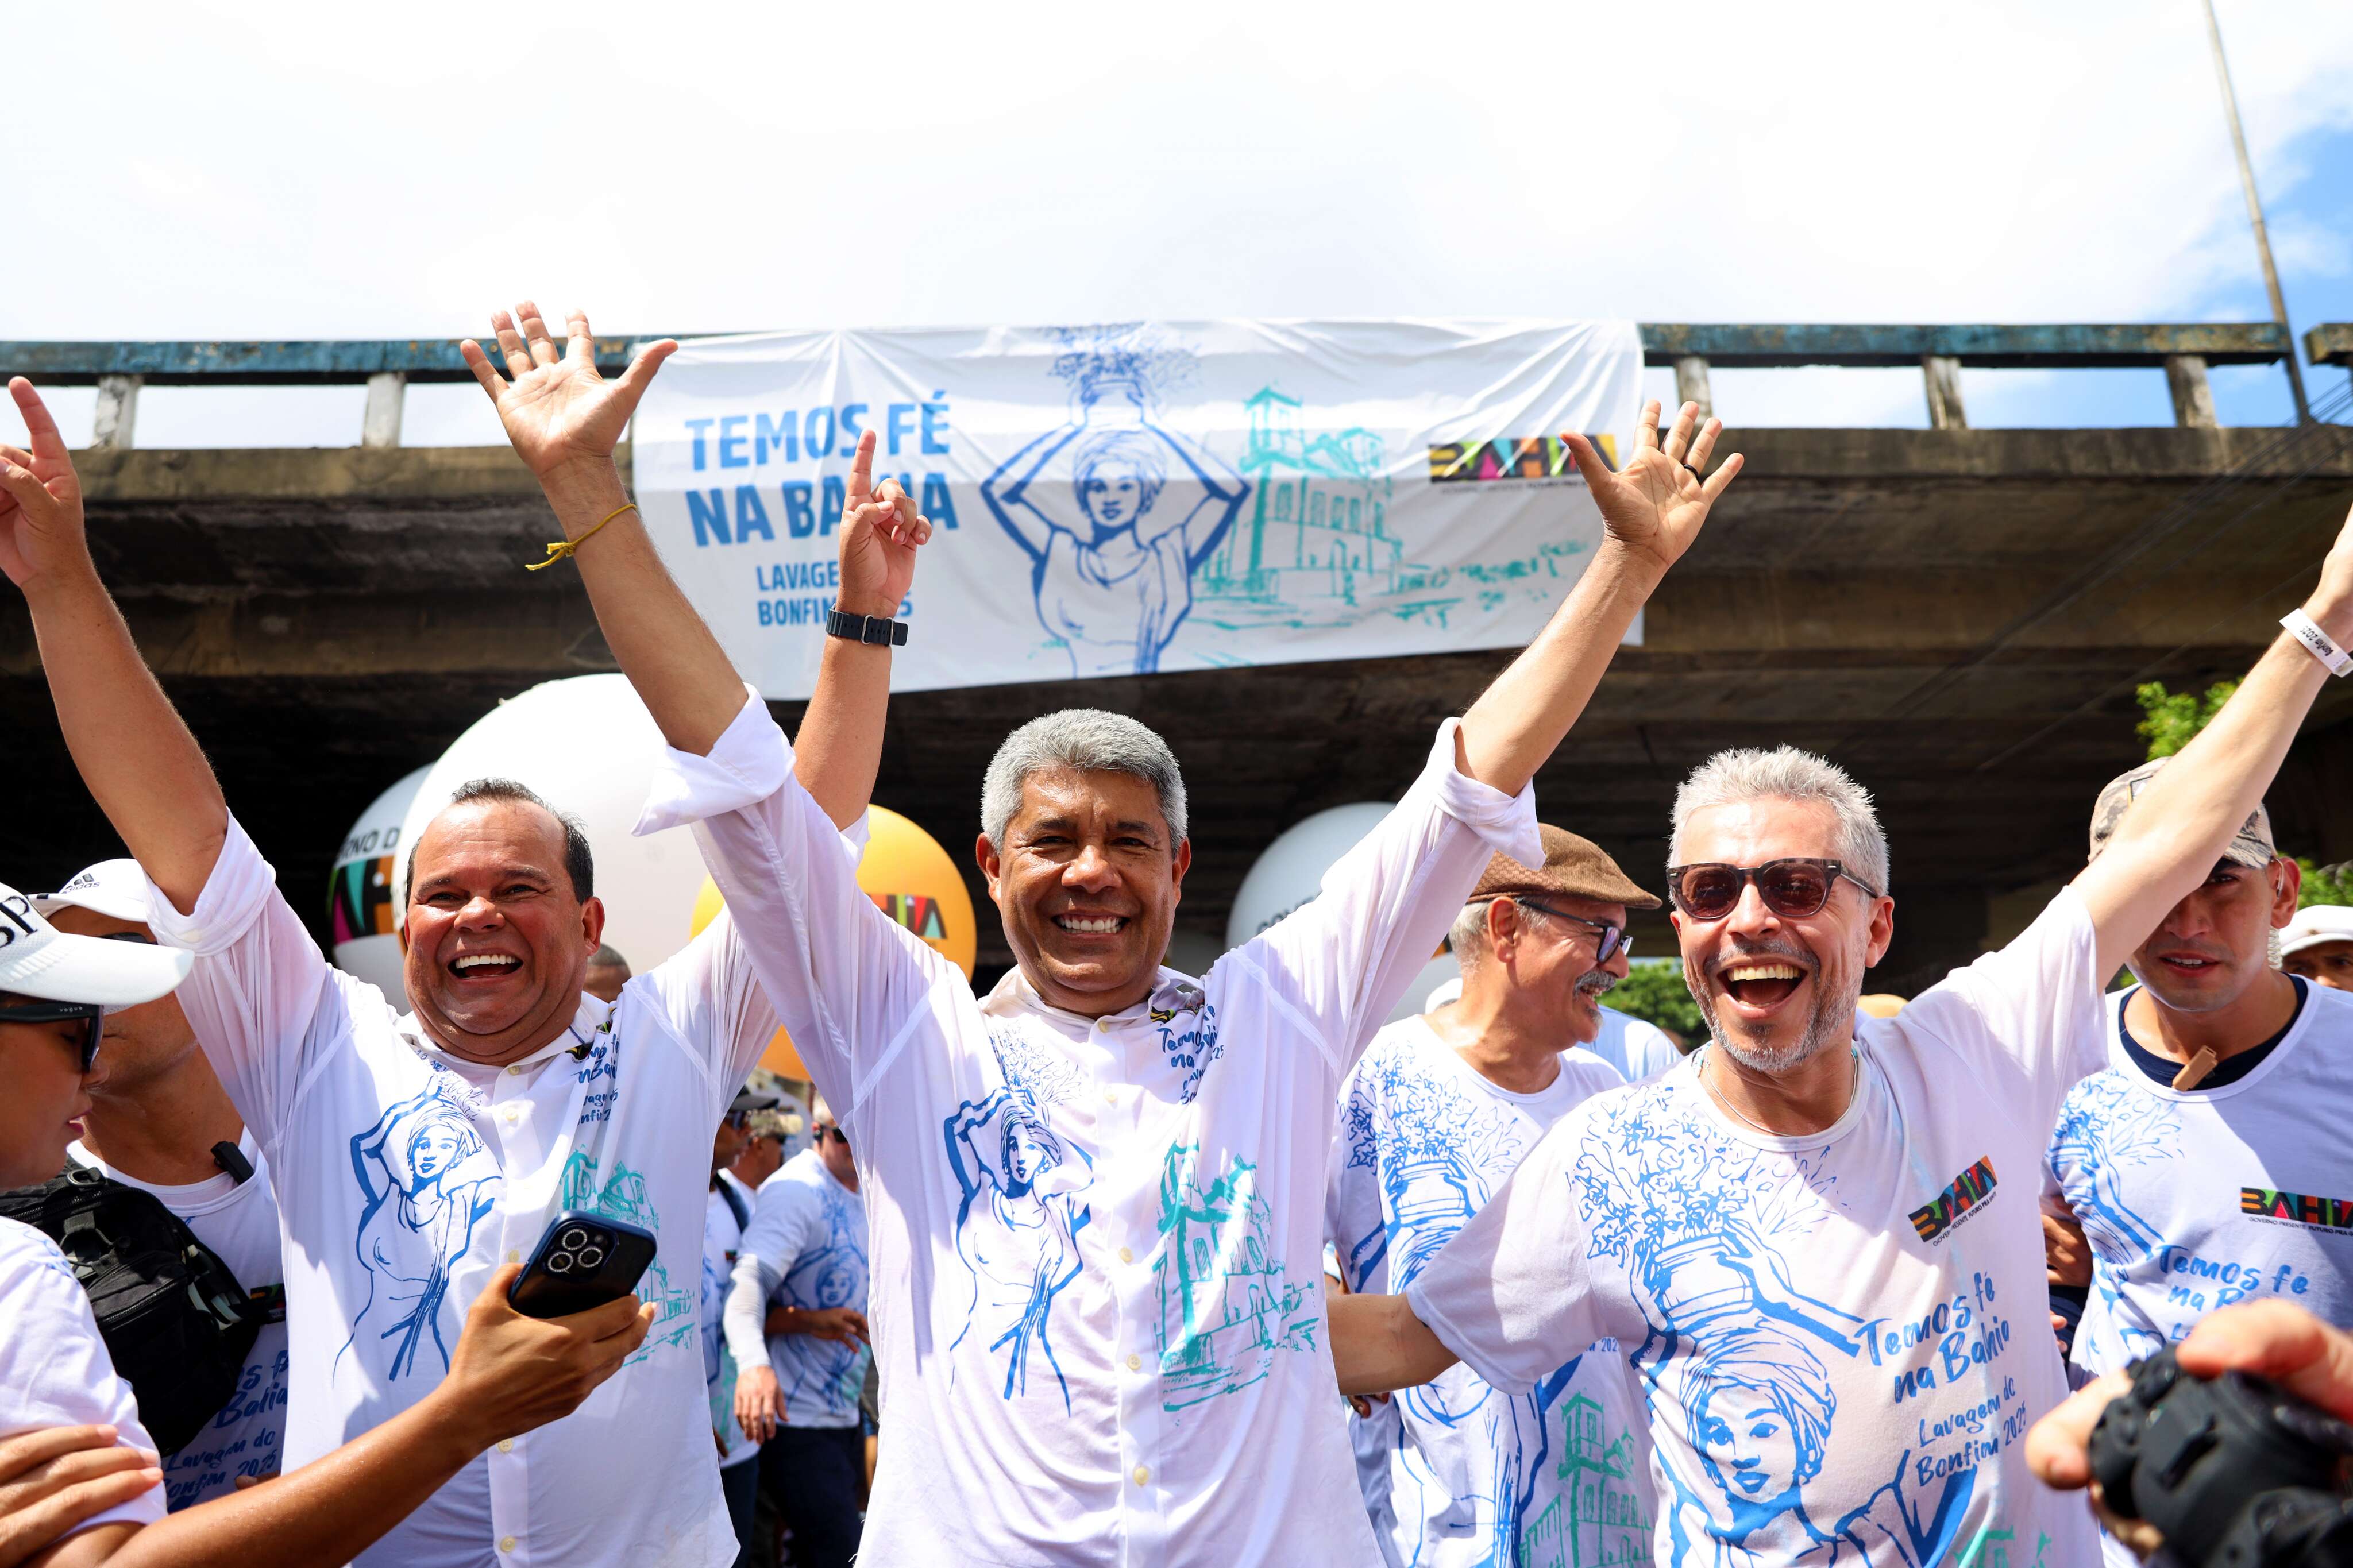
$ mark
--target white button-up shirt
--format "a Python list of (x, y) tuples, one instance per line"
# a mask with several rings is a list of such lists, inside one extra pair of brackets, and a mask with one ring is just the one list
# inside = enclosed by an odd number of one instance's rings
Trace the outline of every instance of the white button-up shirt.
[(1384, 823), (1329, 872), (1319, 899), (1222, 959), (1197, 984), (1166, 970), (1151, 999), (1097, 1020), (1048, 1008), (1017, 972), (979, 1002), (957, 973), (862, 894), (830, 821), (791, 775), (789, 747), (762, 707), (750, 703), (706, 758), (670, 752), (640, 831), (697, 818), (703, 852), (809, 1072), (849, 1130), (870, 1217), (872, 1323), (888, 1424), (862, 1555), (890, 1564), (1359, 1564), (1376, 1560), (1335, 1390), (1320, 1288), (1323, 1178), (1341, 1079), (1434, 949), (1494, 849), (1540, 863), (1530, 792), (1510, 798), (1456, 772), (1454, 724), (1443, 726), (1424, 773)]
[(464, 1568), (662, 1564), (723, 1568), (738, 1551), (717, 1481), (698, 1324), (711, 1140), (719, 1119), (776, 1026), (730, 920), (722, 918), (670, 962), (633, 979), (614, 1005), (584, 995), (570, 1027), (542, 1051), (499, 1069), (446, 1055), (374, 987), (328, 965), (243, 830), (232, 821), (226, 847), (191, 916), (152, 893), (157, 937), (198, 954), (178, 996), (231, 1099), (267, 1154), (285, 1243), (290, 1388), (284, 1466), (290, 1472), (417, 1403), (443, 1378), (471, 1301), (501, 1262), (526, 1257), (552, 1218), (566, 1208), (599, 1212), (653, 1230), (659, 1247), (638, 1290), (659, 1313), (644, 1346), (570, 1416), (497, 1445), (356, 1561), (364, 1565)]

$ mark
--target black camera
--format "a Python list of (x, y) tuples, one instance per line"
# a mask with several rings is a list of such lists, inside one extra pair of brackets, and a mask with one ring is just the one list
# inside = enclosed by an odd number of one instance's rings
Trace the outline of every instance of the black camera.
[(2353, 1428), (2253, 1374), (2233, 1372), (2211, 1380), (2183, 1372), (2171, 1347), (2128, 1368), (2132, 1387), (2104, 1411), (2089, 1439), (2089, 1467), (2112, 1513), (2149, 1522), (2165, 1537), (2160, 1558), (2182, 1568), (2353, 1568)]

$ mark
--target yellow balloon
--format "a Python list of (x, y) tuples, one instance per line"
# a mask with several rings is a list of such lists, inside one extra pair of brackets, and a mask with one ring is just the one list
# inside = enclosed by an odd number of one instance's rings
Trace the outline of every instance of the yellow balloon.
[[(971, 977), (976, 956), (976, 928), (973, 902), (955, 864), (937, 841), (904, 816), (880, 806), (871, 806), (868, 815), (869, 840), (856, 873), (859, 885), (878, 906)], [(759, 1064), (788, 1079), (806, 1079), (808, 1074), (786, 1030), (778, 1028)], [(706, 875), (695, 901), (690, 921), (690, 936), (700, 934), (724, 905), (714, 881)]]
[[(874, 806), (869, 808), (869, 840), (856, 873), (859, 885), (880, 908), (971, 977), (976, 956), (976, 927), (972, 900), (956, 865), (938, 842), (908, 818), (886, 808)], [(715, 883), (706, 876), (691, 911), (690, 935), (701, 933), (724, 905)]]

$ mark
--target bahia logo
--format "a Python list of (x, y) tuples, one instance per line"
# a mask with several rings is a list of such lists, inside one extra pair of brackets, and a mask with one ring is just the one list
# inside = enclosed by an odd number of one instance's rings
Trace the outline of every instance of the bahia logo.
[(1909, 1216), (1922, 1240), (1933, 1244), (1989, 1199), (1997, 1188), (1997, 1178), (1989, 1157), (1981, 1158), (1969, 1166), (1930, 1203), (1912, 1212)]

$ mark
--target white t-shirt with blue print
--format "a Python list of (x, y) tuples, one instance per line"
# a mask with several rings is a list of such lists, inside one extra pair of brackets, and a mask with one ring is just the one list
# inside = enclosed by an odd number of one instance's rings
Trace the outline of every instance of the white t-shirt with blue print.
[(1525, 1394), (1598, 1337), (1620, 1339), (1646, 1387), (1660, 1502), (1652, 1560), (1680, 1568), (1805, 1564), (1894, 1568), (2077, 1568), (2094, 1560), (2096, 1535), (2082, 1498), (2044, 1488), (2024, 1464), (2024, 1433), (2067, 1392), (2048, 1320), (2040, 1201), (2047, 1134), (2070, 1088), (2099, 1067), (2096, 935), (2087, 910), (2070, 889), (2010, 946), (1955, 973), (1890, 1019), (1861, 1022), (1852, 1102), (1832, 1126), (1802, 1138), (1767, 1135), (1726, 1115), (1688, 1059), (1659, 1079), (1596, 1096), (1565, 1116), (1405, 1293), (1419, 1319), (1495, 1388)]
[(859, 1398), (870, 1353), (865, 1345), (798, 1332), (761, 1339), (765, 1310), (774, 1305), (818, 1311), (844, 1307), (863, 1314), (868, 1310), (867, 1219), (863, 1199), (828, 1172), (817, 1150), (810, 1148), (784, 1163), (759, 1189), (757, 1210), (740, 1247), (728, 1317), (729, 1342), (739, 1365), (766, 1360), (777, 1378), (784, 1403), (783, 1425), (797, 1427), (849, 1427), (861, 1423)]
[[(1525, 1394), (1503, 1394), (1459, 1363), (1428, 1384), (1398, 1393), (1388, 1430), (1389, 1561), (1432, 1568), (1579, 1568), (1586, 1563), (1622, 1563), (1645, 1556), (1655, 1515), (1646, 1423), (1633, 1378), (1617, 1342), (1604, 1340), (1573, 1356)], [(1485, 1079), (1416, 1016), (1383, 1029), (1344, 1086), (1326, 1213), (1342, 1277), (1355, 1291), (1400, 1290), (1491, 1197), (1554, 1122), (1584, 1100), (1625, 1082), (1613, 1067), (1579, 1047), (1563, 1052), (1556, 1081), (1535, 1093), (1514, 1093)]]
[(2353, 995), (2302, 983), (2305, 1001), (2284, 1036), (2244, 1078), (2218, 1087), (2179, 1090), (2158, 1083), (2129, 1059), (2116, 1034), (2128, 990), (2108, 998), (2103, 1039), (2111, 1065), (2075, 1087), (2064, 1103), (2050, 1149), (2052, 1173), (2092, 1246), (2094, 1279), (2075, 1341), (2074, 1361), (2094, 1373), (2115, 1370), (2180, 1339), (2201, 1315), (2236, 1301), (2277, 1297), (2341, 1327), (2353, 1327), (2353, 1148), (2346, 1131), (2353, 1119)]

